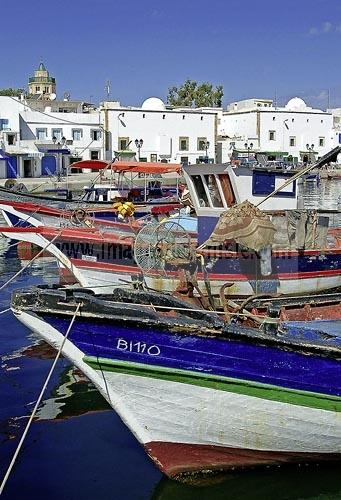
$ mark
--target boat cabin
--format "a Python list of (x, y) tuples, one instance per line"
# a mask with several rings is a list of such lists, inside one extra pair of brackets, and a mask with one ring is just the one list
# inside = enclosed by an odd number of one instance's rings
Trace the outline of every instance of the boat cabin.
[[(211, 234), (221, 213), (225, 211), (232, 206), (247, 200), (256, 205), (276, 189), (283, 185), (294, 173), (258, 168), (250, 169), (242, 166), (234, 168), (227, 164), (209, 165), (188, 165), (183, 167), (183, 171), (193, 205), (198, 217), (198, 243), (205, 241)], [(261, 209), (271, 211), (297, 209), (297, 197), (296, 180), (261, 204)]]

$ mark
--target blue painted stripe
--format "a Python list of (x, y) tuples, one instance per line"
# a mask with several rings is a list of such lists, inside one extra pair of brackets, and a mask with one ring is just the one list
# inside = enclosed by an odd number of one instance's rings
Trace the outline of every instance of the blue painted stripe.
[[(245, 341), (219, 338), (213, 338), (156, 331), (140, 323), (135, 328), (121, 322), (107, 321), (102, 323), (97, 319), (90, 321), (77, 319), (69, 337), (85, 355), (101, 357), (116, 360), (128, 361), (222, 376), (274, 385), (280, 387), (341, 396), (341, 378), (340, 363), (336, 360), (326, 358), (315, 355), (306, 355), (274, 347), (256, 345)], [(45, 319), (62, 333), (66, 331), (69, 325), (69, 318), (59, 318), (44, 314)]]

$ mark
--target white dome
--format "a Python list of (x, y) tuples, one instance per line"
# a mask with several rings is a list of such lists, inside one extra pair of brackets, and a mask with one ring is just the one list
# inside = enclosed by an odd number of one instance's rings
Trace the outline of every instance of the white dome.
[(293, 110), (302, 110), (307, 108), (307, 106), (304, 100), (300, 98), (296, 97), (290, 99), (286, 105), (285, 107), (288, 109)]
[(142, 105), (142, 109), (147, 110), (160, 111), (164, 111), (165, 109), (165, 105), (161, 99), (154, 97), (152, 97), (145, 100)]

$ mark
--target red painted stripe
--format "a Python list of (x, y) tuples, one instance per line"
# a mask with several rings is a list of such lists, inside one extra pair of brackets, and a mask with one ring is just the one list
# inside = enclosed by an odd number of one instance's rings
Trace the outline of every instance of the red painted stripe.
[(146, 451), (162, 472), (173, 478), (177, 476), (191, 472), (218, 471), (265, 466), (282, 464), (287, 463), (300, 463), (330, 461), (341, 461), (341, 454), (334, 454), (330, 453), (326, 454), (293, 452), (285, 452), (263, 451), (206, 445), (178, 443), (164, 442), (150, 442), (145, 445)]
[(105, 243), (110, 244), (110, 243), (123, 245), (132, 246), (134, 239), (130, 236), (123, 236), (112, 233), (101, 232), (96, 228), (77, 228), (63, 229), (51, 227), (40, 226), (38, 227), (26, 227), (22, 228), (12, 227), (1, 228), (1, 233), (7, 233), (11, 234), (22, 233), (35, 233), (43, 236), (50, 240), (57, 236), (58, 236), (57, 241), (60, 242), (65, 241), (88, 242), (101, 244)]
[(93, 269), (119, 273), (122, 272), (130, 274), (132, 273), (137, 274), (141, 274), (142, 271), (137, 266), (133, 264), (129, 265), (114, 264), (102, 262), (94, 262), (81, 259), (75, 259), (71, 258), (70, 260), (72, 264), (80, 268), (91, 268)]
[[(73, 264), (79, 267), (93, 268), (101, 270), (120, 272), (132, 272), (140, 274), (141, 270), (135, 264), (128, 265), (116, 264), (104, 262), (94, 262), (81, 259), (70, 259)], [(274, 276), (272, 279), (290, 280), (297, 279), (304, 279), (334, 276), (341, 276), (341, 270), (326, 270), (318, 272), (285, 273)], [(225, 282), (228, 281), (249, 281), (252, 277), (240, 274), (213, 274), (209, 273), (210, 280), (221, 281)], [(167, 274), (173, 278), (178, 277), (179, 273), (177, 272), (171, 271)], [(198, 273), (198, 278), (203, 280), (203, 273)]]

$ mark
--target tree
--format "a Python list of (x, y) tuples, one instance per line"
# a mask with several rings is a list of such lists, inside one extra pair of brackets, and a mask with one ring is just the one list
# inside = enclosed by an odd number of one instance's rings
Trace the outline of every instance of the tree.
[(20, 97), (23, 92), (24, 94), (24, 89), (5, 88), (1, 89), (0, 90), (0, 96), (5, 96)]
[(221, 107), (222, 103), (222, 98), (224, 94), (223, 86), (219, 85), (214, 88), (212, 84), (206, 82), (199, 84), (195, 81), (188, 79), (179, 87), (174, 86), (169, 89), (167, 100), (168, 104), (175, 106), (200, 107)]

